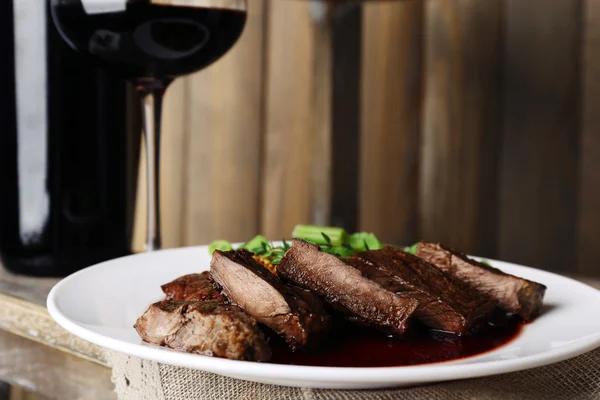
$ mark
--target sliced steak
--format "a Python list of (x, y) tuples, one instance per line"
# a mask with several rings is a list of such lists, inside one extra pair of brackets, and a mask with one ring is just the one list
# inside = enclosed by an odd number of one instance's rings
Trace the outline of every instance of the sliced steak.
[(217, 302), (187, 302), (163, 301), (151, 305), (147, 311), (138, 319), (134, 327), (143, 340), (149, 343), (166, 346), (175, 350), (239, 360), (258, 361), (269, 361), (271, 353), (264, 335), (253, 318), (246, 314), (238, 307)]
[(374, 326), (389, 332), (403, 334), (407, 327), (407, 320), (416, 309), (419, 303), (416, 299), (404, 296), (399, 296), (385, 289), (374, 281), (363, 276), (359, 270), (346, 264), (335, 256), (320, 251), (319, 247), (298, 239), (294, 239), (292, 248), (285, 254), (277, 268), (278, 275), (302, 287), (317, 293), (336, 308), (346, 314), (349, 319), (362, 324)]
[(166, 295), (166, 300), (183, 301), (205, 301), (212, 300), (222, 302), (226, 302), (226, 298), (215, 288), (215, 284), (211, 277), (209, 272), (207, 271), (201, 273), (191, 274), (183, 276), (169, 283), (162, 285), (161, 288)]
[(365, 276), (389, 291), (414, 298), (419, 301), (419, 306), (415, 312), (415, 316), (426, 325), (432, 328), (460, 335), (468, 333), (482, 321), (486, 319), (495, 308), (495, 303), (455, 278), (444, 273), (433, 265), (413, 255), (388, 246), (380, 250), (362, 252), (348, 259), (348, 263), (358, 269)]
[(138, 318), (134, 327), (142, 339), (146, 342), (158, 345), (165, 345), (165, 339), (169, 336), (174, 334), (186, 323), (185, 312), (187, 308), (187, 303), (170, 301), (163, 301), (152, 304), (142, 316)]
[(497, 301), (500, 307), (507, 311), (520, 316), (526, 321), (530, 321), (540, 314), (546, 287), (542, 284), (504, 273), (500, 270), (468, 258), (465, 254), (438, 244), (426, 242), (420, 242), (417, 248), (417, 255), (435, 265), (445, 272), (465, 282), (475, 289)]
[(211, 265), (211, 274), (231, 302), (239, 306), (258, 321), (264, 324), (283, 337), (289, 346), (293, 349), (300, 347), (312, 347), (317, 345), (329, 331), (331, 323), (330, 317), (324, 309), (324, 304), (318, 297), (307, 291), (294, 287), (283, 282), (275, 275), (255, 261), (252, 254), (245, 250), (222, 252), (217, 250), (213, 254)]

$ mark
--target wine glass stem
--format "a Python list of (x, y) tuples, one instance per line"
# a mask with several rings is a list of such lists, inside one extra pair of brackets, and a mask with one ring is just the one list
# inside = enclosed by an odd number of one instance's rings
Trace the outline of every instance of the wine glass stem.
[(162, 99), (167, 86), (164, 82), (155, 80), (140, 80), (136, 82), (136, 87), (140, 95), (143, 115), (143, 133), (146, 156), (147, 190), (147, 231), (146, 242), (144, 250), (147, 252), (160, 249), (162, 245), (160, 222), (160, 148), (161, 131)]

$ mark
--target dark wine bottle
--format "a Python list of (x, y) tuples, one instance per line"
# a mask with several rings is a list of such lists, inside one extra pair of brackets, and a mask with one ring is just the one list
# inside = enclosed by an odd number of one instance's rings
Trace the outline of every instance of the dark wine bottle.
[(113, 78), (101, 68), (75, 52), (61, 38), (52, 21), (49, 4), (44, 7), (36, 0), (10, 0), (0, 2), (0, 122), (0, 256), (4, 267), (16, 273), (41, 276), (62, 276), (101, 261), (129, 254), (135, 185), (133, 170), (137, 160), (135, 133), (128, 132), (127, 83), (119, 78)]

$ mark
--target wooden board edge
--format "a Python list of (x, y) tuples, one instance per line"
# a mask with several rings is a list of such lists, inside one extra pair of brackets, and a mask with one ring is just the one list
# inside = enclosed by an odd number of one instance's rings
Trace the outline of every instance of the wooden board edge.
[(62, 351), (109, 368), (104, 355), (104, 349), (77, 337), (68, 332), (56, 323), (50, 315), (45, 307), (31, 303), (16, 297), (0, 293), (0, 329)]

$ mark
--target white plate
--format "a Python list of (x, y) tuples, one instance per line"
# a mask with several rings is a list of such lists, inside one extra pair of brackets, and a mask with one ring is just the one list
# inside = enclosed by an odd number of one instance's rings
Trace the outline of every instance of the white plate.
[(132, 325), (149, 305), (163, 297), (160, 285), (185, 274), (202, 271), (209, 268), (210, 257), (205, 246), (200, 246), (141, 254), (108, 261), (78, 272), (62, 280), (50, 292), (47, 303), (50, 314), (63, 327), (75, 335), (101, 346), (141, 358), (178, 366), (192, 368), (252, 381), (282, 385), (318, 388), (375, 388), (414, 385), (431, 382), (479, 377), (522, 370), (561, 361), (600, 347), (600, 292), (579, 282), (550, 273), (526, 267), (495, 261), (490, 262), (504, 271), (543, 283), (548, 287), (543, 315), (534, 322), (525, 326), (519, 337), (508, 344), (494, 351), (458, 361), (405, 367), (349, 368), (295, 366), (229, 360), (178, 352), (142, 343)]

